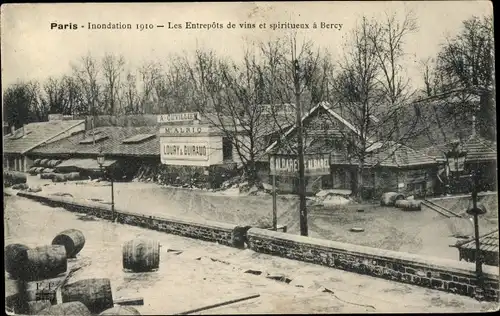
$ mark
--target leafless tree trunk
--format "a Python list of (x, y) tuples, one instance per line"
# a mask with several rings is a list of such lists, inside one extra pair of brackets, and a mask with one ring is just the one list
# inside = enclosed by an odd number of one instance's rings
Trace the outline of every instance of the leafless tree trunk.
[(103, 76), (105, 81), (104, 88), (104, 99), (105, 105), (107, 112), (111, 115), (116, 114), (117, 108), (121, 107), (120, 101), (121, 101), (120, 91), (121, 79), (125, 63), (123, 56), (117, 57), (110, 54), (106, 54), (102, 60)]
[(140, 97), (140, 111), (143, 113), (154, 113), (156, 109), (155, 108), (155, 103), (156, 99), (154, 93), (155, 87), (161, 78), (162, 76), (162, 68), (160, 64), (154, 62), (150, 62), (144, 64), (139, 70), (141, 86), (142, 86), (142, 93)]
[(81, 63), (78, 65), (73, 65), (73, 69), (75, 77), (82, 89), (84, 98), (87, 108), (88, 114), (92, 115), (96, 115), (102, 112), (102, 109), (100, 107), (100, 92), (101, 87), (99, 83), (99, 72), (98, 65), (92, 55), (89, 53), (88, 55), (81, 58)]

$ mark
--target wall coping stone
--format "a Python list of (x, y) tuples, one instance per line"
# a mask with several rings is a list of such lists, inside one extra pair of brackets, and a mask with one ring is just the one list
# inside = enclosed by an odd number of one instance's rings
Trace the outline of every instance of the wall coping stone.
[[(252, 228), (246, 233), (249, 238), (253, 235), (258, 237), (259, 236), (285, 241), (304, 244), (321, 247), (330, 248), (333, 250), (338, 250), (352, 254), (359, 254), (363, 256), (367, 255), (375, 258), (406, 261), (412, 264), (447, 271), (451, 270), (456, 272), (468, 274), (475, 273), (475, 264), (467, 262), (420, 255), (375, 248), (365, 246), (350, 244), (329, 240), (309, 237), (255, 228)], [(499, 268), (491, 266), (483, 265), (483, 271), (488, 278), (499, 279)]]

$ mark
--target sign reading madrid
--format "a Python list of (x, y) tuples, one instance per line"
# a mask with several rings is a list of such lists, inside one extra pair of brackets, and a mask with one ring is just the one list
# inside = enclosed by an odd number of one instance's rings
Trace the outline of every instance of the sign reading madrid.
[(167, 127), (161, 127), (160, 130), (160, 134), (173, 135), (194, 135), (198, 134), (207, 133), (209, 132), (209, 128), (206, 126), (169, 126)]
[(160, 123), (177, 122), (188, 121), (199, 120), (199, 112), (188, 112), (184, 113), (175, 113), (160, 115), (157, 116), (157, 122)]

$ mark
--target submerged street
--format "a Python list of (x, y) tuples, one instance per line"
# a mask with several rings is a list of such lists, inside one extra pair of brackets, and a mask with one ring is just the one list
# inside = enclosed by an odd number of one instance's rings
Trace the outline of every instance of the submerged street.
[[(228, 247), (101, 220), (42, 205), (30, 200), (15, 196), (5, 198), (6, 206), (4, 222), (5, 233), (5, 244), (21, 243), (31, 247), (49, 244), (58, 232), (70, 228), (79, 229), (84, 233), (86, 240), (85, 246), (77, 257), (84, 267), (75, 273), (68, 283), (89, 278), (110, 278), (114, 298), (144, 297), (144, 306), (135, 306), (142, 314), (173, 314), (254, 294), (261, 294), (258, 298), (201, 312), (203, 314), (227, 313), (335, 313), (396, 312), (455, 312), (492, 310), (496, 304), (479, 302), (471, 298), (383, 280), (329, 268)], [(160, 268), (156, 273), (126, 273), (122, 271), (122, 243), (140, 237), (155, 239), (162, 243)], [(267, 274), (284, 276), (292, 281), (286, 283), (266, 278)], [(249, 270), (260, 271), (260, 275), (244, 272)]]

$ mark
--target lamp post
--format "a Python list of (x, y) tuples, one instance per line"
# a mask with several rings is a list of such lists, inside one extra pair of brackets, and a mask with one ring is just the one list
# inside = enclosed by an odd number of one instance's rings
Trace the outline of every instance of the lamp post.
[[(445, 154), (447, 162), (449, 169), (452, 174), (450, 178), (454, 179), (454, 191), (456, 191), (452, 193), (457, 193), (458, 186), (460, 182), (460, 175), (464, 169), (467, 152), (459, 150), (459, 143), (455, 143), (452, 149)], [(447, 183), (450, 183), (449, 179)], [(449, 193), (451, 192), (446, 192)]]
[(476, 299), (481, 300), (483, 299), (483, 284), (482, 261), (482, 256), (480, 252), (479, 229), (478, 216), (486, 213), (486, 208), (482, 205), (477, 204), (478, 186), (478, 178), (477, 171), (473, 169), (472, 174), (472, 207), (467, 210), (468, 215), (473, 215), (474, 223), (475, 247), (475, 255), (476, 273), (477, 279), (476, 294), (475, 292)]
[[(109, 174), (108, 169), (107, 171), (105, 167), (103, 167), (105, 161), (105, 157), (102, 151), (102, 147), (97, 157), (97, 161), (100, 167), (100, 169), (103, 174), (105, 173), (106, 173), (109, 175), (111, 184), (111, 204), (112, 218), (114, 221), (114, 183), (112, 175)], [(104, 173), (103, 172), (104, 169)]]

